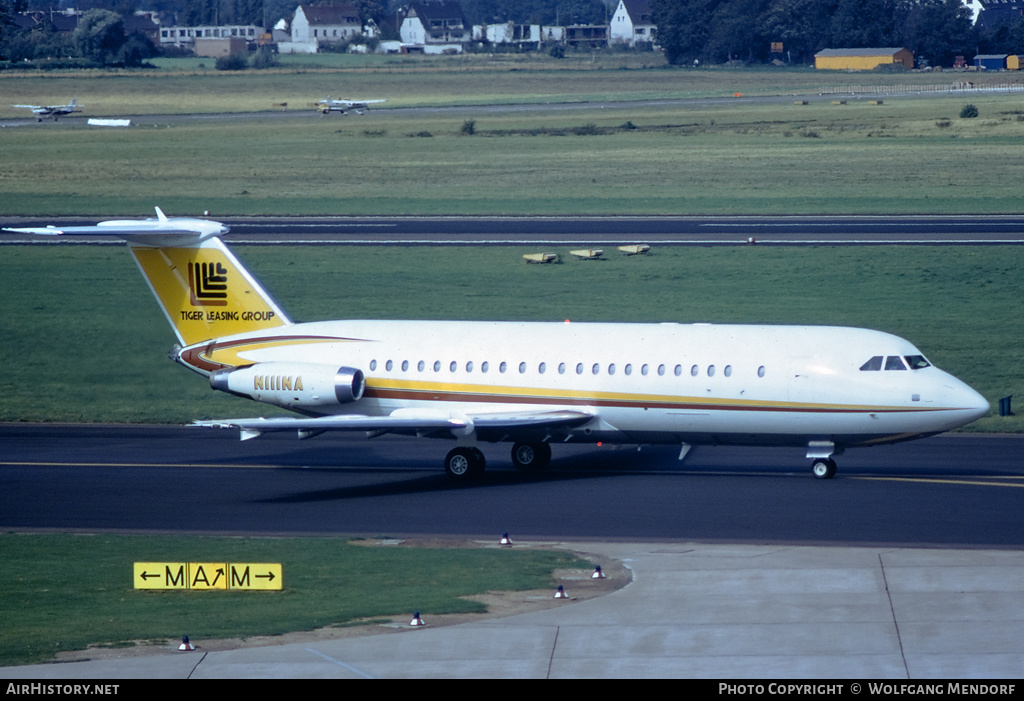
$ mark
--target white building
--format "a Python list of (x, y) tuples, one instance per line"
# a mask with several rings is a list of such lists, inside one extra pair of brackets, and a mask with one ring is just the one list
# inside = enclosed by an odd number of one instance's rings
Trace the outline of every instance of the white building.
[(400, 28), (400, 35), (403, 43), (409, 45), (448, 45), (463, 44), (472, 40), (471, 28), (467, 24), (459, 3), (448, 0), (442, 0), (433, 2), (411, 2)]
[(363, 29), (358, 12), (353, 5), (320, 6), (300, 5), (296, 9), (291, 25), (291, 39), (293, 43), (318, 45), (328, 43), (348, 41), (355, 37), (363, 34)]
[(639, 42), (655, 43), (656, 28), (651, 16), (649, 0), (619, 0), (616, 10), (612, 17), (609, 28), (609, 44), (621, 43), (632, 47)]
[(256, 42), (260, 35), (264, 33), (264, 28), (253, 25), (230, 25), (226, 26), (201, 26), (191, 27), (179, 26), (159, 27), (159, 41), (161, 46), (194, 47), (196, 39), (224, 39), (241, 38), (250, 43)]

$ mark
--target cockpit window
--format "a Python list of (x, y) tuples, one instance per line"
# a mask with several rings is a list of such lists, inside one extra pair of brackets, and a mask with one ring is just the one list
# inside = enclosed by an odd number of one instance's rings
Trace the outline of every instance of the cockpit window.
[(906, 366), (904, 364), (902, 359), (898, 356), (889, 356), (886, 358), (885, 369), (886, 371), (895, 370), (906, 370)]
[(882, 368), (883, 356), (874, 356), (860, 367), (860, 371), (880, 371)]
[(912, 356), (905, 356), (906, 363), (912, 370), (916, 370), (928, 367), (930, 367), (930, 363), (922, 355), (914, 355)]

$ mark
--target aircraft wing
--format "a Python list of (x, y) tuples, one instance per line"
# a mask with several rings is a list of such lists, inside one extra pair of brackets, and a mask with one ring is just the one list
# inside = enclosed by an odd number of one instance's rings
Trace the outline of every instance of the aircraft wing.
[(593, 413), (574, 410), (560, 410), (537, 412), (515, 412), (460, 415), (427, 410), (400, 409), (387, 416), (349, 415), (335, 415), (315, 417), (252, 418), (197, 421), (192, 425), (223, 428), (240, 428), (242, 440), (254, 438), (265, 432), (297, 430), (301, 439), (330, 430), (360, 430), (380, 434), (392, 432), (429, 434), (440, 430), (460, 434), (478, 429), (494, 431), (514, 431), (518, 429), (570, 428), (587, 422), (596, 417)]

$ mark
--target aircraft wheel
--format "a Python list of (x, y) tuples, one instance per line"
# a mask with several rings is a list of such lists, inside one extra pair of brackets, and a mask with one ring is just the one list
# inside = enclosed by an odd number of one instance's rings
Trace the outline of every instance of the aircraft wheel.
[(481, 451), (477, 448), (457, 447), (448, 453), (444, 462), (445, 471), (451, 478), (461, 481), (471, 480), (479, 476), (485, 468), (485, 460)]
[(545, 443), (529, 443), (517, 442), (512, 446), (511, 458), (513, 463), (516, 468), (526, 470), (540, 470), (547, 466), (551, 457), (551, 449), (549, 444)]
[(835, 474), (837, 467), (835, 461), (829, 458), (815, 460), (812, 465), (812, 471), (815, 477), (821, 479), (831, 479)]

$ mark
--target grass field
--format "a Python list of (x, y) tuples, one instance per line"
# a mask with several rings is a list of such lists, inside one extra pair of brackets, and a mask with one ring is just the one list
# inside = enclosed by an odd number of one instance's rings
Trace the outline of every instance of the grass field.
[[(0, 85), (12, 102), (54, 103), (77, 95), (88, 111), (73, 119), (0, 130), (0, 215), (144, 215), (156, 204), (175, 214), (451, 214), (934, 213), (1019, 211), (1022, 169), (1015, 147), (1024, 134), (1024, 95), (1011, 93), (893, 99), (876, 106), (854, 98), (839, 106), (822, 99), (802, 106), (789, 99), (749, 101), (731, 96), (805, 94), (846, 82), (889, 84), (911, 81), (952, 84), (961, 74), (850, 75), (808, 71), (692, 71), (641, 66), (643, 55), (613, 54), (563, 63), (534, 57), (472, 56), (424, 61), (382, 57), (331, 57), (335, 65), (232, 74), (198, 69), (76, 75), (0, 74)], [(83, 116), (269, 111), (287, 102), (286, 116), (219, 119), (140, 118), (129, 130), (86, 127)], [(309, 104), (327, 94), (388, 99), (387, 108), (358, 115), (318, 117)], [(959, 119), (959, 110), (967, 100), (979, 107), (978, 119)], [(523, 104), (572, 103), (572, 109), (516, 108)], [(16, 115), (12, 107), (0, 107), (0, 117)], [(683, 98), (716, 98), (692, 102), (665, 102)], [(999, 77), (971, 75), (979, 82)]]
[[(83, 649), (90, 645), (114, 647), (138, 643), (164, 646), (186, 634), (198, 642), (214, 639), (261, 636), (386, 620), (392, 616), (410, 616), (418, 610), (429, 623), (431, 615), (485, 612), (484, 604), (463, 597), (487, 592), (553, 588), (556, 568), (592, 570), (594, 566), (574, 556), (554, 551), (521, 549), (372, 547), (337, 538), (245, 538), (115, 535), (7, 534), (0, 535), (0, 559), (4, 564), (4, 576), (0, 584), (0, 617), (4, 622), (0, 640), (0, 666), (44, 662), (63, 651)], [(284, 586), (283, 591), (146, 591), (132, 589), (133, 561), (187, 562), (282, 563)]]
[[(1024, 363), (1024, 319), (1019, 312), (1024, 292), (1024, 250), (1018, 247), (718, 248), (657, 248), (647, 257), (613, 257), (601, 262), (568, 261), (556, 266), (525, 266), (521, 248), (238, 247), (240, 256), (295, 319), (380, 318), (809, 323), (875, 327), (910, 339), (935, 363), (979, 389), (994, 405), (1002, 395), (1024, 396), (1024, 382), (1016, 369)], [(0, 316), (5, 322), (0, 364), (9, 369), (0, 381), (1, 420), (182, 423), (255, 411), (246, 403), (210, 390), (206, 380), (165, 359), (174, 338), (126, 251), (119, 247), (7, 247), (0, 249)], [(1021, 418), (991, 416), (972, 425), (975, 430), (1019, 431)]]

